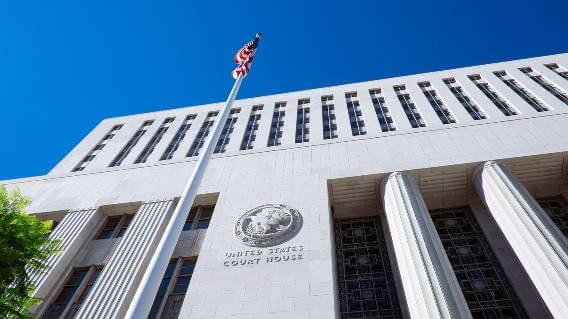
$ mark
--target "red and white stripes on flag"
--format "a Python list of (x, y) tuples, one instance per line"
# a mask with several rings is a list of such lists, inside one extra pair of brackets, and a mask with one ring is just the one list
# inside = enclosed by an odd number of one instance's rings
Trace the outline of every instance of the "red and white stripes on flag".
[(244, 46), (235, 54), (234, 59), (235, 63), (238, 65), (231, 74), (235, 80), (241, 73), (245, 77), (249, 71), (252, 63), (257, 46), (258, 42), (258, 36), (255, 40), (251, 41)]

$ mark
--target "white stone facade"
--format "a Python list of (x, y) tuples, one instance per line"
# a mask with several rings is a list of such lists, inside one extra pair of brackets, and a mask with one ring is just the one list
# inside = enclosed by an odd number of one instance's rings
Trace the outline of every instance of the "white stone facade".
[[(224, 152), (213, 155), (194, 206), (215, 206), (208, 228), (183, 231), (173, 256), (197, 261), (187, 293), (176, 301), (181, 310), (179, 318), (348, 318), (339, 286), (337, 221), (373, 216), (382, 225), (400, 307), (399, 315), (405, 318), (480, 318), (480, 314), (459, 286), (460, 276), (444, 251), (445, 237), (435, 232), (440, 219), (431, 218), (428, 211), (467, 206), (496, 258), (528, 318), (561, 318), (568, 310), (568, 245), (565, 235), (539, 204), (540, 198), (568, 198), (568, 53), (555, 55), (234, 101), (233, 108), (240, 109)], [(51, 270), (33, 275), (38, 285), (35, 295), (46, 300), (36, 311), (40, 319), (60, 293), (73, 270), (84, 269), (93, 282), (82, 281), (77, 291), (90, 291), (80, 302), (77, 294), (62, 312), (82, 318), (123, 318), (159, 237), (198, 158), (187, 156), (209, 112), (219, 111), (221, 103), (106, 119), (95, 128), (47, 175), (0, 182), (10, 188), (17, 188), (34, 200), (27, 210), (41, 218), (61, 221), (51, 236), (61, 238), (66, 252), (50, 259)], [(290, 240), (275, 247), (257, 248), (246, 246), (234, 236), (235, 223), (243, 213), (263, 204), (283, 204), (298, 210), (304, 219), (300, 232)], [(240, 150), (253, 106), (263, 105), (253, 129), (254, 143), (252, 149)], [(123, 217), (111, 237), (96, 240), (109, 217), (137, 213), (129, 224)], [(283, 124), (275, 130), (277, 144), (269, 147), (274, 108), (278, 102), (286, 102)], [(299, 122), (305, 113), (298, 113), (299, 100), (309, 99), (309, 124)], [(334, 105), (333, 123), (322, 115), (322, 105)], [(181, 140), (171, 159), (161, 160), (174, 140)], [(458, 86), (470, 102), (463, 105), (450, 88)], [(481, 89), (485, 82), (499, 101), (495, 104)], [(308, 141), (298, 142), (297, 127), (302, 126)], [(409, 99), (422, 119), (402, 106)], [(325, 131), (330, 123), (337, 138), (325, 139)], [(127, 146), (120, 165), (109, 166)], [(143, 126), (145, 131), (133, 145), (128, 144)], [(162, 317), (168, 317), (170, 304), (161, 307)], [(350, 112), (361, 112), (357, 119), (350, 119)], [(121, 224), (126, 232), (117, 236)], [(175, 273), (183, 266), (178, 262)]]

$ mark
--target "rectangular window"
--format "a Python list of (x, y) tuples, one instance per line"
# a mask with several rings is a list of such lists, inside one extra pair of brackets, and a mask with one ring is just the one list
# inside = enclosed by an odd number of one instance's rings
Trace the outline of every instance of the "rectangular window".
[(226, 147), (230, 141), (230, 137), (233, 132), (235, 123), (237, 122), (238, 117), (238, 113), (240, 113), (240, 109), (231, 109), (229, 116), (226, 121), (223, 128), (214, 150), (214, 153), (223, 153), (226, 151)]
[(104, 147), (108, 142), (115, 135), (117, 131), (121, 129), (123, 125), (119, 124), (120, 125), (114, 125), (111, 129), (96, 145), (81, 161), (77, 166), (73, 168), (72, 172), (80, 171), (84, 170), (88, 163), (92, 161), (96, 156)]
[(195, 219), (197, 215), (198, 207), (193, 207), (190, 211), (188, 215), (184, 224), (183, 231), (195, 229), (193, 227)]
[(149, 120), (144, 122), (135, 134), (131, 138), (119, 153), (115, 159), (111, 162), (110, 167), (120, 166), (122, 162), (127, 156), (135, 145), (137, 144), (141, 137), (145, 134), (149, 127), (155, 121)]
[(104, 224), (99, 232), (95, 237), (94, 240), (113, 238), (118, 238), (123, 236), (134, 217), (134, 214), (126, 214), (120, 215), (108, 216)]
[(134, 214), (125, 214), (127, 215), (123, 215), (122, 221), (121, 221), (119, 229), (118, 227), (118, 231), (116, 234), (116, 238), (122, 237), (126, 231), (128, 227), (132, 221), (134, 217)]
[(310, 99), (299, 99), (298, 102), (297, 114), (295, 143), (309, 142), (309, 133), (310, 113), (310, 109), (309, 105), (310, 103)]
[(192, 208), (184, 224), (183, 230), (203, 229), (207, 229), (209, 225), (215, 206), (198, 206)]
[(338, 309), (342, 318), (392, 318), (403, 318), (395, 282), (395, 274), (391, 266), (389, 252), (380, 218), (363, 218), (335, 220), (334, 225), (336, 262), (338, 298)]
[(209, 112), (196, 137), (189, 151), (185, 157), (191, 157), (199, 155), (200, 150), (204, 144), (207, 137), (211, 129), (218, 114), (217, 110), (214, 112)]
[(462, 88), (456, 81), (454, 78), (447, 78), (442, 80), (445, 83), (456, 98), (462, 105), (473, 119), (476, 120), (486, 119), (485, 115), (475, 103), (471, 100), (469, 96), (467, 96)]
[(259, 123), (261, 116), (261, 112), (263, 109), (263, 105), (257, 105), (252, 107), (251, 111), (243, 139), (241, 143), (240, 150), (246, 150), (254, 148), (254, 143), (256, 139), (256, 134), (258, 129)]
[(178, 260), (174, 258), (168, 265), (164, 274), (161, 282), (156, 296), (149, 313), (148, 319), (155, 318), (161, 318), (157, 315), (163, 310), (163, 304), (165, 298), (168, 294), (170, 286), (170, 282), (175, 275), (175, 272)]
[(551, 63), (553, 64), (546, 64), (545, 66), (563, 78), (567, 80), (568, 80), (568, 71), (564, 68), (555, 63)]
[(189, 212), (185, 221), (183, 225), (183, 230), (201, 229), (205, 229), (209, 228), (209, 222), (213, 213), (215, 206), (198, 206), (192, 208)]
[(399, 85), (393, 87), (401, 104), (406, 115), (412, 127), (412, 128), (425, 127), (427, 126), (423, 119), (421, 115), (415, 105), (412, 101), (409, 94), (406, 91), (405, 85)]
[(417, 83), (426, 97), (441, 121), (444, 124), (457, 123), (454, 117), (449, 110), (443, 103), (429, 82), (421, 82)]
[(349, 92), (344, 94), (345, 95), (352, 133), (353, 136), (364, 135), (366, 134), (365, 124), (363, 118), (356, 92)]
[(384, 97), (382, 95), (381, 89), (370, 89), (369, 91), (375, 111), (379, 122), (381, 127), (382, 132), (395, 131), (396, 129), (389, 110), (386, 105)]
[(145, 147), (134, 163), (136, 164), (141, 163), (145, 163), (149, 156), (154, 150), (156, 146), (161, 140), (163, 136), (168, 129), (170, 125), (174, 120), (174, 117), (170, 117), (165, 119), (158, 129), (154, 135)]
[(270, 132), (267, 147), (282, 145), (281, 143), (283, 132), (282, 128), (284, 125), (285, 112), (286, 102), (276, 102), (271, 124)]
[(48, 319), (69, 318), (74, 316), (80, 306), (87, 296), (99, 275), (102, 270), (102, 266), (93, 266), (89, 267), (74, 269), (64, 284), (55, 300), (54, 299), (42, 316), (41, 319)]
[(511, 89), (524, 100), (530, 105), (538, 112), (548, 111), (548, 108), (531, 93), (527, 89), (523, 87), (514, 79), (504, 71), (497, 71), (493, 73), (500, 79)]
[(70, 311), (70, 317), (73, 318), (86, 298), (96, 282), (99, 276), (103, 269), (103, 266), (94, 266), (92, 272), (93, 270), (92, 275), (88, 276), (90, 278), (84, 280), (88, 280), (84, 289), (80, 294), (78, 299), (77, 299), (76, 303), (73, 304)]
[(147, 319), (166, 318), (178, 318), (180, 310), (190, 282), (196, 264), (196, 260), (180, 257), (171, 260), (165, 272)]
[(527, 318), (526, 313), (503, 269), (469, 207), (460, 207), (448, 209), (441, 209), (430, 211), (430, 215), (460, 286), (473, 318)]
[(196, 117), (195, 113), (187, 116), (170, 143), (166, 149), (160, 160), (167, 160), (172, 159), (174, 155), (182, 141), (185, 137), (187, 132), (191, 126)]
[(505, 116), (510, 116), (518, 114), (501, 96), (496, 93), (486, 81), (482, 79), (480, 75), (469, 75), (468, 78), (484, 93)]
[(568, 95), (559, 89), (550, 82), (545, 79), (542, 75), (536, 72), (530, 67), (523, 68), (519, 68), (519, 70), (531, 78), (535, 82), (550, 93), (559, 99), (565, 104), (568, 105)]
[(568, 202), (561, 196), (556, 197), (539, 199), (537, 201), (540, 205), (563, 234), (568, 238)]
[(322, 108), (323, 134), (324, 140), (329, 139), (333, 139), (338, 137), (337, 132), (337, 127), (335, 111), (333, 101), (333, 95), (326, 96), (321, 96)]

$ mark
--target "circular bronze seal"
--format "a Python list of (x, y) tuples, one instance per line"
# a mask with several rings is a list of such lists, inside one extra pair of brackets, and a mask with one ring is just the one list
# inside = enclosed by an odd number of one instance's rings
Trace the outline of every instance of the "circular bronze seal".
[(281, 204), (266, 204), (252, 209), (248, 211), (240, 217), (235, 225), (235, 236), (239, 239), (246, 245), (256, 247), (268, 247), (277, 245), (286, 242), (295, 236), (301, 228), (303, 223), (302, 217), (298, 210), (289, 207)]

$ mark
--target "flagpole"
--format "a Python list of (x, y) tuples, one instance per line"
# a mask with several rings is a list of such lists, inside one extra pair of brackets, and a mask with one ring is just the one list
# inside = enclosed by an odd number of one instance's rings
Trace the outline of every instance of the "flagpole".
[(242, 71), (238, 76), (228, 97), (218, 119), (212, 128), (212, 132), (202, 150), (192, 174), (185, 187), (181, 197), (156, 248), (155, 253), (150, 261), (138, 288), (131, 302), (125, 317), (134, 319), (147, 318), (149, 312), (168, 264), (170, 260), (179, 238), (204, 174), (226, 121), (243, 79)]

